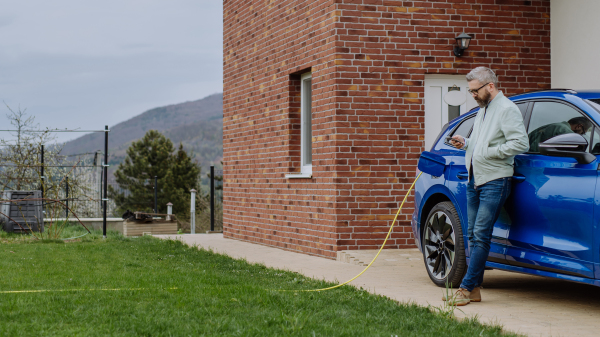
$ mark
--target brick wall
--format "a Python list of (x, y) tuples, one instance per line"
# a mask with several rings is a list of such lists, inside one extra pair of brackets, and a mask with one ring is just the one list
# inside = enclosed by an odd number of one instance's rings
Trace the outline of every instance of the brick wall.
[[(333, 258), (337, 250), (377, 248), (381, 244), (400, 202), (414, 178), (417, 158), (423, 150), (424, 132), (424, 80), (426, 74), (465, 74), (475, 66), (484, 65), (493, 68), (499, 76), (501, 90), (508, 94), (550, 87), (550, 37), (549, 1), (434, 1), (333, 0), (327, 1), (226, 1), (224, 5), (224, 218), (225, 236)], [(285, 179), (285, 173), (299, 172), (299, 74), (308, 69), (313, 71), (313, 179)], [(386, 248), (414, 247), (409, 220), (413, 205), (410, 199), (399, 218), (399, 223)], [(453, 55), (454, 37), (464, 31), (473, 37), (470, 47), (460, 59)]]
[[(335, 4), (331, 1), (270, 1), (224, 0), (224, 236), (334, 258), (337, 236), (335, 202), (336, 190), (333, 167), (336, 149), (333, 124), (330, 119), (335, 110), (335, 43), (333, 25), (337, 19), (333, 15)], [(313, 152), (313, 179), (285, 179), (285, 174), (300, 172), (300, 95), (299, 86), (300, 73), (312, 70)]]

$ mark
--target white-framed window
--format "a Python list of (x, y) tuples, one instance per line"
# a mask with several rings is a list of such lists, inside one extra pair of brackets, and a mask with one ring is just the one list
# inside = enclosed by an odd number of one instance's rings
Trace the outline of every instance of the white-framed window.
[(301, 78), (301, 156), (302, 174), (312, 174), (312, 112), (311, 108), (312, 104), (312, 73), (309, 72), (302, 75)]
[(308, 72), (301, 75), (300, 91), (301, 95), (300, 109), (301, 113), (301, 131), (300, 129), (301, 137), (301, 174), (289, 174), (285, 176), (288, 178), (312, 178), (312, 72)]

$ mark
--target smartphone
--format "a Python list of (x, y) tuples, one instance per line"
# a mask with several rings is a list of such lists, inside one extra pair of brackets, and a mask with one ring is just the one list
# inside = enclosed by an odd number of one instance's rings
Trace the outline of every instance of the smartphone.
[(452, 140), (461, 144), (464, 145), (464, 143), (457, 139), (452, 138), (451, 136), (448, 136), (444, 138), (447, 140), (445, 141), (450, 142)]

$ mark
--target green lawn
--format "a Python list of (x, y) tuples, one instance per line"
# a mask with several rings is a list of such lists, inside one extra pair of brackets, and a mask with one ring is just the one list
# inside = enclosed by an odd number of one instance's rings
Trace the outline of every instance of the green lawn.
[[(7, 336), (107, 336), (213, 336), (218, 335), (239, 336), (426, 336), (501, 335), (500, 328), (481, 325), (473, 320), (459, 322), (418, 306), (401, 304), (389, 299), (347, 286), (320, 293), (284, 292), (279, 290), (321, 288), (332, 284), (306, 278), (300, 274), (273, 269), (186, 246), (176, 241), (164, 241), (149, 237), (127, 239), (113, 233), (104, 241), (97, 232), (74, 242), (49, 241), (35, 242), (1, 232), (0, 238), (0, 336)], [(47, 292), (23, 293), (5, 293), (17, 290), (55, 290)], [(63, 234), (68, 237), (80, 233), (78, 229), (69, 228)]]

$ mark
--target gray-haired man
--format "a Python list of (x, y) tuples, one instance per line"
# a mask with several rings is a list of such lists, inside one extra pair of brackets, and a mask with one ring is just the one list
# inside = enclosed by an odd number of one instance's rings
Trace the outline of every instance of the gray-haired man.
[(476, 117), (471, 137), (467, 139), (460, 135), (454, 136), (453, 146), (466, 149), (465, 161), (469, 175), (467, 194), (468, 235), (470, 256), (468, 269), (456, 294), (449, 300), (455, 305), (459, 306), (481, 301), (480, 287), (483, 280), (485, 265), (489, 252), (493, 227), (511, 190), (511, 178), (513, 174), (514, 156), (528, 150), (529, 144), (521, 113), (517, 106), (497, 90), (498, 82), (496, 75), (491, 69), (484, 67), (476, 67), (466, 77), (469, 87), (469, 92), (481, 108)]

